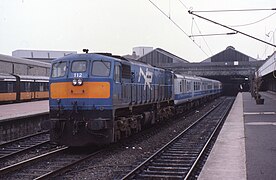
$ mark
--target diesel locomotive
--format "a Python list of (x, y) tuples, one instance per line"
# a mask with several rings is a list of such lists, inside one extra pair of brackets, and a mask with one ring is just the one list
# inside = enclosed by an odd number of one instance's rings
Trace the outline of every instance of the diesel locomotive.
[(214, 97), (220, 94), (221, 90), (221, 82), (204, 78), (179, 75), (174, 73), (170, 70), (162, 69), (137, 61), (128, 60), (122, 57), (104, 53), (86, 53), (84, 54), (73, 54), (57, 59), (52, 62), (51, 73), (49, 81), (49, 85), (50, 91), (49, 96), (51, 129), (50, 134), (51, 141), (70, 146), (102, 145), (118, 141), (120, 138), (129, 136), (131, 134), (139, 131), (145, 126), (154, 124), (159, 121), (170, 118), (175, 114), (196, 104)]

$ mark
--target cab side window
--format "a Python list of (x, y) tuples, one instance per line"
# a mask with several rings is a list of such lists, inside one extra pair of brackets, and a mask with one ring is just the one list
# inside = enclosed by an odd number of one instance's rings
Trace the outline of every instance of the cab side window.
[(110, 74), (110, 70), (111, 64), (110, 62), (101, 60), (102, 61), (93, 61), (92, 70), (92, 75), (95, 76), (108, 77)]

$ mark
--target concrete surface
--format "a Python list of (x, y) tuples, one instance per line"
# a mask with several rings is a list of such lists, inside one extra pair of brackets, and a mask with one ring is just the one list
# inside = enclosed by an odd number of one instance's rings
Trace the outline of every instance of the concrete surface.
[(17, 103), (4, 105), (0, 105), (0, 121), (2, 120), (18, 118), (19, 117), (24, 117), (36, 114), (48, 113), (49, 111), (49, 102), (48, 100), (45, 100), (41, 101), (27, 102), (21, 103)]
[(229, 114), (226, 120), (214, 146), (200, 174), (198, 179), (203, 180), (216, 180), (214, 179), (223, 180), (242, 180), (246, 179), (246, 171), (245, 148), (244, 121), (243, 116), (243, 106), (242, 95), (243, 94), (239, 93)]

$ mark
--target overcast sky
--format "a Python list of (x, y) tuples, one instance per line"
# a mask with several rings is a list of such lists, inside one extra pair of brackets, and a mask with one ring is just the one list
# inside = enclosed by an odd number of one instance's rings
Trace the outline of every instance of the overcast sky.
[[(165, 16), (148, 0), (0, 0), (0, 54), (11, 55), (12, 51), (19, 49), (44, 50), (64, 50), (77, 51), (81, 53), (83, 48), (87, 48), (92, 52), (109, 52), (120, 55), (131, 54), (133, 47), (142, 46), (151, 46), (155, 48), (159, 47), (185, 59), (191, 62), (199, 62), (223, 50), (228, 46), (233, 46), (237, 50), (254, 58), (259, 58), (264, 59), (273, 52), (273, 47), (239, 34), (224, 36), (211, 36), (205, 37), (205, 42), (202, 37), (195, 37), (191, 40), (187, 35), (205, 34), (222, 33), (232, 32), (232, 31), (221, 27), (196, 17), (192, 20), (193, 16), (189, 14), (183, 4), (189, 9), (196, 10), (246, 9), (267, 8), (276, 8), (275, 0), (182, 0), (183, 5), (177, 0), (152, 0), (155, 4), (167, 14), (178, 26), (182, 28), (183, 32)], [(276, 11), (252, 11), (248, 12), (199, 13), (198, 14), (221, 23), (225, 25), (242, 25), (252, 23), (260, 20), (276, 12)], [(273, 37), (276, 27), (276, 13), (268, 18), (260, 22), (248, 26), (234, 27), (238, 30), (246, 33), (268, 42), (273, 43)]]

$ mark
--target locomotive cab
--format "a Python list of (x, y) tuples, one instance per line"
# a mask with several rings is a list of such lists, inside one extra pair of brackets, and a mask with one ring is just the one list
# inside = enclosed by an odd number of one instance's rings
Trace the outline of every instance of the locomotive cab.
[(50, 120), (52, 125), (51, 130), (51, 140), (60, 144), (63, 144), (71, 146), (82, 146), (90, 144), (106, 144), (113, 141), (112, 106), (112, 96), (111, 98), (113, 83), (113, 66), (114, 62), (108, 58), (103, 58), (102, 56), (90, 54), (81, 54), (77, 55), (70, 55), (53, 61), (52, 65), (50, 81)]

